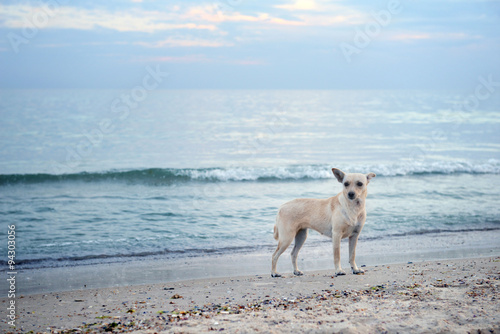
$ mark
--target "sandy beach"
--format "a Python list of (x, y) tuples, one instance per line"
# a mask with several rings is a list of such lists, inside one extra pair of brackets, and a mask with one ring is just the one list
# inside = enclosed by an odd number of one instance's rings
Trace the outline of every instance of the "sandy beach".
[[(451, 260), (365, 267), (365, 274), (332, 277), (332, 270), (309, 272), (299, 277), (286, 273), (283, 278), (272, 278), (268, 274), (182, 281), (160, 284), (129, 286), (19, 296), (16, 301), (17, 309), (16, 328), (9, 327), (4, 316), (0, 325), (2, 332), (23, 333), (52, 333), (71, 332), (78, 333), (111, 332), (154, 333), (199, 333), (219, 331), (230, 333), (276, 333), (295, 332), (320, 333), (324, 332), (361, 333), (405, 332), (424, 333), (450, 332), (455, 333), (500, 333), (500, 257)], [(6, 310), (8, 299), (0, 300), (2, 309)]]

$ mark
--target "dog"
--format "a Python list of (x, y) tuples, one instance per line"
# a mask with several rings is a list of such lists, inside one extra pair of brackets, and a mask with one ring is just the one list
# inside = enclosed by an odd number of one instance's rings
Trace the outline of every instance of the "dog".
[(312, 229), (324, 235), (332, 238), (334, 258), (335, 276), (346, 275), (340, 264), (340, 244), (342, 238), (349, 238), (349, 261), (354, 275), (365, 273), (362, 269), (358, 268), (355, 262), (355, 252), (358, 238), (366, 219), (365, 203), (367, 195), (367, 186), (372, 178), (377, 176), (373, 173), (364, 174), (356, 173), (345, 173), (339, 169), (331, 168), (336, 180), (343, 184), (343, 190), (335, 196), (327, 199), (295, 199), (284, 204), (279, 208), (274, 229), (274, 237), (278, 242), (278, 246), (272, 257), (272, 266), (271, 277), (278, 277), (282, 276), (276, 271), (277, 262), (280, 256), (295, 239), (295, 244), (291, 254), (292, 263), (295, 275), (304, 275), (297, 267), (297, 256), (308, 235), (308, 229)]

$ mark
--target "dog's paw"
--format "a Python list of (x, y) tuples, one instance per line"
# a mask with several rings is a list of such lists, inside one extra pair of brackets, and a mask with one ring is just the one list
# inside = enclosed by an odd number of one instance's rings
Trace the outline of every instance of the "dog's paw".
[(343, 270), (339, 270), (335, 272), (335, 276), (341, 276), (346, 275), (346, 272)]
[(271, 277), (282, 277), (282, 275), (278, 273), (271, 273)]
[(353, 269), (353, 274), (357, 275), (364, 274), (365, 272), (365, 271), (361, 269), (356, 269), (358, 270)]
[(303, 272), (299, 270), (295, 270), (294, 273), (294, 275), (299, 276), (301, 276), (305, 274)]

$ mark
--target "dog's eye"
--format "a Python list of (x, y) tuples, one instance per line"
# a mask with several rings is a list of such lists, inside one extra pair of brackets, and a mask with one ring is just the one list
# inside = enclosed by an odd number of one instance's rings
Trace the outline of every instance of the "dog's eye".
[(363, 185), (363, 183), (361, 182), (357, 182), (357, 186), (360, 187), (364, 186)]
[(345, 182), (344, 185), (346, 187), (347, 187), (351, 184), (349, 182)]

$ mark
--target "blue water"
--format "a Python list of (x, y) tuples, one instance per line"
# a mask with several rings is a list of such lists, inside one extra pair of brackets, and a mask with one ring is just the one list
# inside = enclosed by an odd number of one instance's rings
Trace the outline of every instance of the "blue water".
[[(443, 247), (457, 236), (469, 233), (500, 236), (500, 116), (500, 96), (494, 95), (473, 108), (462, 106), (468, 98), (467, 92), (379, 91), (155, 91), (132, 107), (116, 103), (124, 91), (4, 91), (0, 93), (0, 215), (2, 219), (0, 254), (7, 253), (7, 225), (16, 225), (18, 265), (22, 268), (45, 268), (128, 261), (132, 258), (173, 258), (242, 252), (272, 251), (275, 244), (272, 233), (277, 208), (284, 202), (299, 197), (322, 198), (334, 196), (342, 187), (331, 175), (331, 167), (337, 167), (349, 172), (377, 173), (369, 186), (368, 218), (360, 239), (366, 241), (402, 238), (418, 252), (420, 236), (426, 236), (426, 247), (437, 247), (431, 240), (439, 240)], [(327, 242), (324, 238), (312, 232), (307, 244)], [(490, 239), (480, 247), (498, 249), (499, 244)]]

